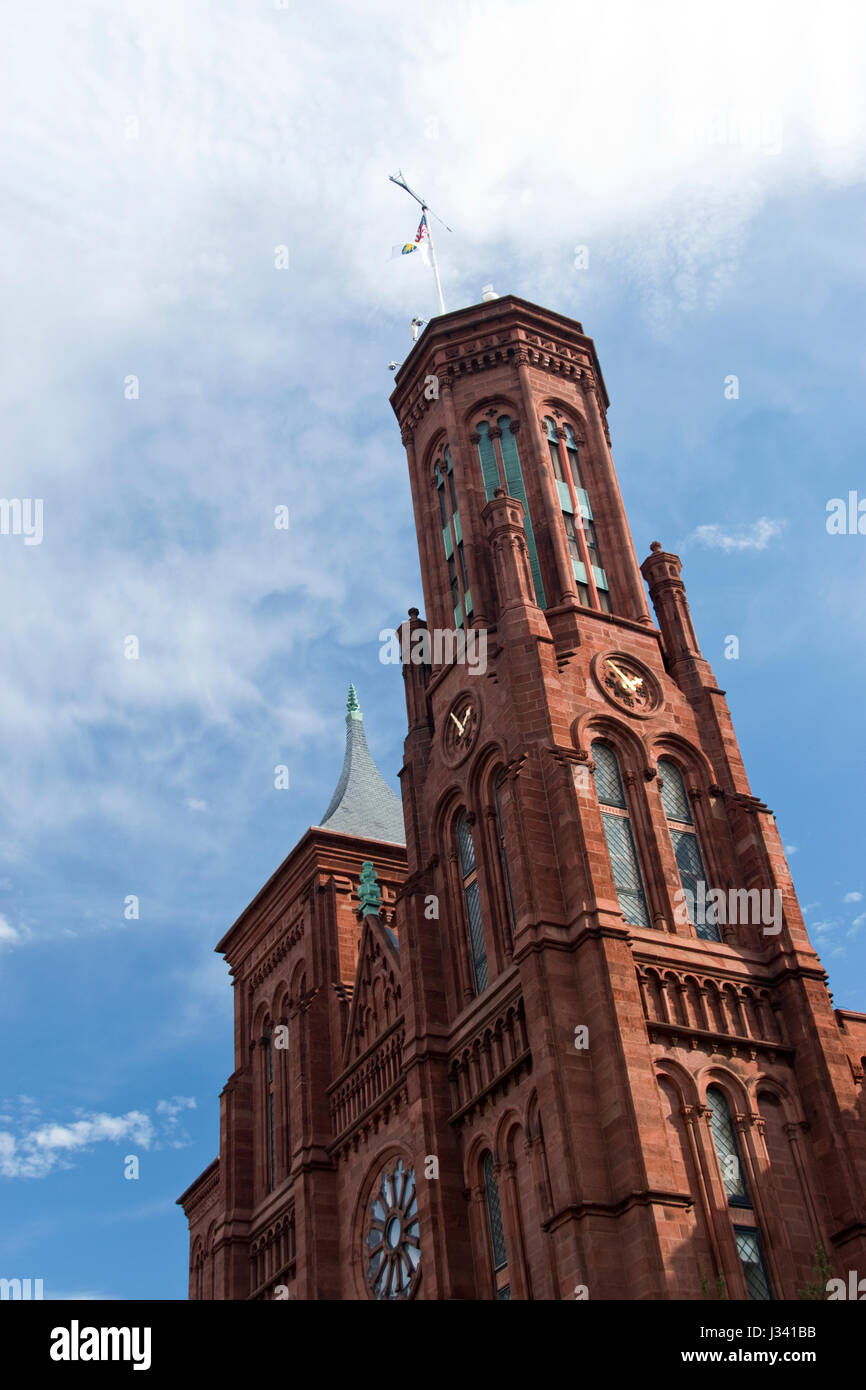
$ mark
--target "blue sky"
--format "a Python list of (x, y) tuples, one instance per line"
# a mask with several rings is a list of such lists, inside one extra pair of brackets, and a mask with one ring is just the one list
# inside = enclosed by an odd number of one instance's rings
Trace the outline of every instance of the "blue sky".
[[(613, 450), (640, 560), (654, 538), (680, 553), (698, 635), (730, 702), (753, 790), (776, 811), (801, 901), (840, 1005), (866, 1010), (866, 879), (862, 857), (862, 690), (866, 672), (866, 537), (826, 534), (827, 500), (866, 488), (862, 440), (866, 124), (863, 17), (855, 4), (731, 6), (711, 15), (692, 5), (468, 4), (364, 6), (80, 1), (12, 14), (2, 101), (7, 222), (2, 232), (4, 496), (44, 499), (43, 543), (1, 534), (0, 949), (0, 1275), (43, 1278), (46, 1296), (184, 1298), (188, 1271), (185, 1221), (173, 1201), (218, 1151), (218, 1094), (232, 1068), (230, 984), (214, 944), (329, 800), (341, 767), (347, 682), (356, 681), (374, 756), (395, 789), (406, 716), (399, 670), (380, 664), (378, 634), (421, 600), (406, 464), (389, 404), (389, 361), (407, 355), (410, 318), (435, 313), (434, 287), (423, 266), (387, 258), (417, 227), (416, 207), (386, 179), (399, 166), (456, 230), (436, 232), (449, 308), (476, 302), (486, 282), (579, 318), (596, 341), (610, 397)], [(289, 765), (290, 790), (273, 788), (276, 764)], [(140, 1179), (123, 1178), (126, 1154), (139, 1155)], [(272, 525), (278, 505), (289, 506), (288, 532)], [(724, 659), (726, 636), (739, 637), (739, 660)], [(127, 636), (139, 638), (139, 660), (123, 658)], [(739, 399), (724, 398), (728, 375), (739, 377)], [(289, 269), (275, 269), (275, 247), (287, 246)], [(588, 247), (589, 267), (575, 269), (575, 246)]]

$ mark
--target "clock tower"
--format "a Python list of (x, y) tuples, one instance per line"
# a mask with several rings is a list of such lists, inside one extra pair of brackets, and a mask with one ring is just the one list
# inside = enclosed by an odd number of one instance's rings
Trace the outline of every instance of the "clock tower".
[(425, 625), (432, 653), (449, 629), (485, 653), (485, 661), (404, 662), (409, 729), (402, 777), (409, 871), (401, 896), (403, 948), (414, 963), (406, 996), (410, 1102), (420, 1120), (416, 1165), (438, 1153), (440, 1179), (419, 1186), (422, 1219), (449, 1232), (424, 1269), (437, 1297), (694, 1299), (723, 1280), (729, 1298), (792, 1298), (808, 1282), (822, 1246), (835, 1270), (866, 1269), (866, 1144), (861, 1097), (866, 1018), (833, 1008), (823, 970), (806, 932), (772, 813), (750, 789), (727, 706), (692, 626), (678, 557), (655, 542), (639, 567), (611, 456), (605, 385), (593, 342), (577, 322), (509, 295), (433, 319), (397, 375), (392, 401), (407, 451), (421, 562), (426, 621), (413, 611), (403, 631), (405, 653)]
[(833, 1007), (825, 973), (804, 927), (772, 811), (750, 788), (725, 699), (693, 630), (678, 557), (655, 542), (639, 566), (611, 457), (605, 386), (593, 342), (576, 321), (509, 295), (431, 320), (396, 376), (392, 400), (408, 458), (425, 602), (398, 632), (408, 718), (399, 801), (371, 760), (355, 689), (348, 693), (344, 766), (320, 825), (310, 827), (218, 945), (233, 973), (236, 1066), (220, 1098), (220, 1154), (180, 1198), (190, 1224), (190, 1297), (219, 1299), (522, 1300), (794, 1299), (807, 1286), (866, 1274), (866, 1015)]

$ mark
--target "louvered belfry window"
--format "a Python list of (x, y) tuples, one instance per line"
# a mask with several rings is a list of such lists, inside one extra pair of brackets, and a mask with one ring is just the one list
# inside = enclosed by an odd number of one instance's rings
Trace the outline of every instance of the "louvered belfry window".
[(602, 566), (592, 511), (579, 466), (578, 444), (573, 426), (565, 423), (562, 438), (553, 417), (547, 416), (543, 421), (560, 504), (579, 600), (582, 606), (591, 607), (610, 613), (607, 576)]
[(502, 415), (497, 418), (495, 430), (492, 434), (490, 421), (482, 420), (477, 423), (478, 451), (486, 499), (491, 501), (497, 488), (503, 487), (508, 495), (520, 501), (524, 508), (524, 528), (530, 567), (537, 605), (546, 608), (546, 599), (532, 521), (514, 427), (510, 416)]
[(596, 767), (594, 775), (596, 791), (601, 810), (604, 833), (620, 910), (628, 923), (648, 927), (650, 922), (628, 809), (616, 754), (607, 744), (597, 742), (592, 745), (591, 754)]
[(705, 904), (708, 887), (700, 847), (681, 771), (674, 763), (662, 758), (657, 765), (661, 786), (662, 805), (668, 822), (676, 862), (690, 921), (699, 937), (710, 940), (721, 941), (721, 935), (711, 906), (705, 906), (703, 913), (696, 913), (697, 904)]
[(434, 468), (434, 479), (438, 495), (444, 548), (448, 570), (455, 629), (463, 628), (472, 615), (472, 597), (469, 587), (460, 516), (458, 511), (453, 466), (450, 449), (446, 446), (441, 450)]
[(465, 811), (457, 820), (457, 838), (460, 867), (474, 981), (476, 993), (481, 994), (488, 986), (488, 964), (481, 911), (478, 879), (473, 838)]

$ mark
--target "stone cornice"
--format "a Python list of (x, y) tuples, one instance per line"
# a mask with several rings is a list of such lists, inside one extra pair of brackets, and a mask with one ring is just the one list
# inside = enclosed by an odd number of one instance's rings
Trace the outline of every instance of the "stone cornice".
[(404, 431), (413, 431), (433, 404), (424, 394), (426, 378), (433, 374), (439, 379), (440, 391), (449, 389), (460, 378), (505, 365), (525, 365), (571, 382), (577, 388), (585, 387), (587, 379), (598, 393), (603, 417), (609, 403), (593, 341), (584, 334), (581, 323), (514, 296), (504, 296), (499, 299), (436, 317), (430, 322), (397, 373), (391, 403)]

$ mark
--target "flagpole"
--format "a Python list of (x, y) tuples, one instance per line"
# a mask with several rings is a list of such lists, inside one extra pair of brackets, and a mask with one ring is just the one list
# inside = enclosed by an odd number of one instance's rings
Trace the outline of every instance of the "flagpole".
[[(398, 174), (394, 176), (389, 176), (389, 180), (402, 188), (422, 206), (422, 217), (427, 230), (427, 236), (430, 246), (431, 265), (433, 270), (441, 315), (446, 313), (445, 305), (430, 223), (427, 214), (431, 211), (423, 199), (408, 186), (402, 175), (402, 171), (398, 169)], [(451, 230), (444, 222), (445, 230)]]
[(430, 249), (431, 261), (438, 297), (441, 315), (446, 313), (445, 306), (435, 249), (430, 222), (427, 216), (428, 209), (426, 205), (422, 205), (422, 215), (423, 213)]

